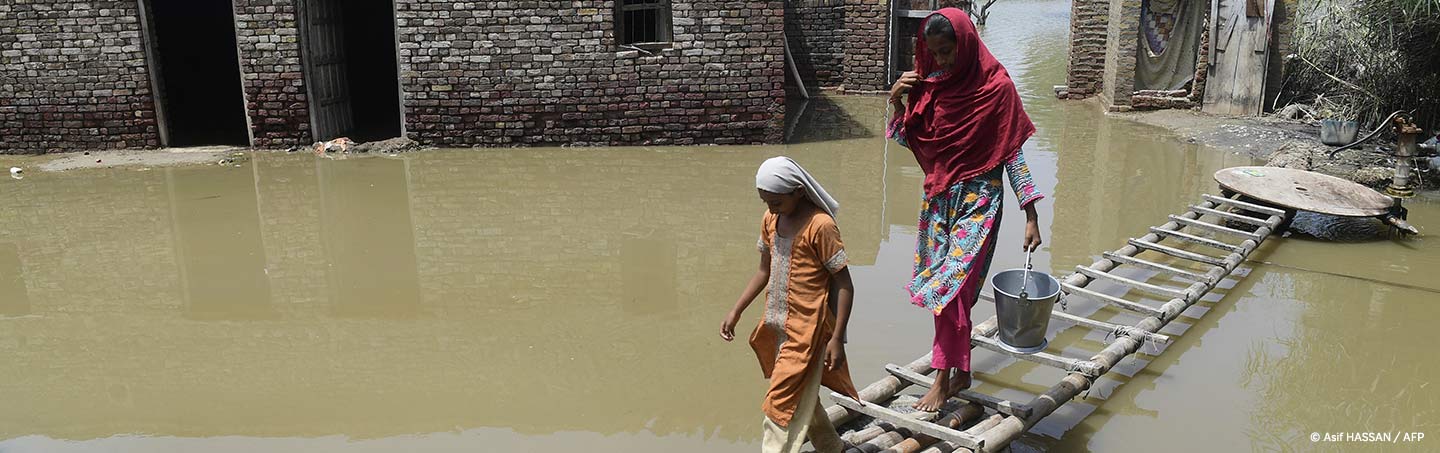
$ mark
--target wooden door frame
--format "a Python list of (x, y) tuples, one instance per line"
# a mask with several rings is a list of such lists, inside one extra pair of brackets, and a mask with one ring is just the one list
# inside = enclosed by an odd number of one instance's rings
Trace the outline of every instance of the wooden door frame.
[[(401, 71), (402, 67), (400, 49), (400, 31), (398, 25), (398, 4), (400, 0), (390, 0), (392, 5), (390, 21), (390, 25), (394, 31), (393, 35), (394, 39), (395, 67), (397, 106), (399, 113), (399, 137), (407, 137), (408, 135), (404, 94), (404, 86)], [(408, 177), (408, 160), (407, 162), (407, 179)]]
[[(296, 12), (298, 40), (300, 55), (300, 62), (307, 100), (306, 104), (310, 123), (310, 133), (313, 141), (319, 141), (318, 129), (319, 125), (317, 109), (315, 107), (316, 99), (314, 91), (313, 76), (309, 62), (310, 54), (308, 50), (309, 31), (308, 12), (308, 0), (294, 0), (294, 8)], [(404, 85), (401, 77), (400, 32), (398, 26), (398, 0), (391, 0), (392, 7), (389, 25), (392, 27), (394, 39), (393, 50), (395, 54), (396, 95), (398, 99), (399, 121), (399, 137), (405, 137), (408, 133), (407, 127), (404, 94)]]
[(245, 62), (243, 51), (240, 46), (239, 23), (239, 13), (236, 8), (235, 0), (225, 0), (229, 7), (232, 17), (232, 32), (235, 36), (236, 47), (237, 69), (240, 83), (238, 89), (240, 90), (243, 115), (245, 119), (247, 141), (247, 145), (253, 147), (255, 144), (255, 131), (252, 117), (250, 116), (248, 94), (245, 89), (246, 73), (244, 68)]
[(311, 57), (308, 47), (309, 35), (308, 0), (294, 0), (294, 6), (296, 16), (300, 62), (307, 101), (306, 105), (309, 118), (311, 142), (319, 141), (318, 127), (319, 127), (314, 86), (314, 78), (309, 61)]
[[(152, 7), (148, 4), (154, 0), (137, 0), (137, 13), (141, 28), (141, 36), (147, 71), (161, 147), (170, 147), (170, 141), (165, 103), (167, 98), (164, 88), (163, 72), (159, 60), (159, 49), (156, 45), (157, 24), (153, 23)], [(239, 76), (242, 114), (245, 119), (245, 127), (247, 139), (247, 146), (254, 146), (255, 141), (253, 124), (248, 107), (248, 96), (245, 90), (245, 74), (243, 53), (240, 47), (238, 28), (239, 15), (235, 9), (234, 0), (225, 0), (232, 15), (231, 25), (235, 40), (235, 49), (237, 61), (237, 72)]]
[(142, 43), (146, 60), (146, 68), (152, 95), (152, 105), (155, 114), (160, 146), (169, 147), (169, 135), (167, 118), (164, 105), (166, 100), (161, 73), (158, 62), (158, 49), (155, 45), (154, 28), (155, 24), (151, 23), (153, 19), (150, 14), (151, 9), (148, 4), (152, 0), (137, 0), (138, 15), (141, 28)]

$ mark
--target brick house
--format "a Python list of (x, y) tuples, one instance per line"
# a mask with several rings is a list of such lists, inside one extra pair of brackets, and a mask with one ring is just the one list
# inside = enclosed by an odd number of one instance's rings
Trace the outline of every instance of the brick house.
[[(1071, 16), (1071, 44), (1066, 86), (1056, 88), (1061, 98), (1079, 99), (1097, 96), (1109, 111), (1125, 111), (1136, 109), (1191, 108), (1205, 103), (1209, 76), (1216, 70), (1214, 40), (1222, 44), (1247, 30), (1233, 31), (1234, 23), (1216, 19), (1217, 0), (1073, 0)], [(1248, 0), (1234, 4), (1258, 8), (1265, 4), (1273, 7), (1272, 12), (1257, 12), (1250, 15), (1272, 15), (1272, 31), (1260, 37), (1261, 41), (1257, 48), (1268, 48), (1261, 91), (1264, 99), (1273, 99), (1280, 89), (1284, 55), (1294, 48), (1293, 37), (1297, 0)], [(1147, 70), (1158, 58), (1146, 60), (1156, 53), (1157, 33), (1169, 39), (1171, 48), (1184, 46), (1189, 55), (1169, 69), (1177, 76), (1168, 79), (1188, 81), (1180, 87), (1154, 82), (1156, 70)], [(1188, 41), (1177, 37), (1185, 27), (1176, 23), (1189, 23), (1194, 34)], [(1175, 14), (1153, 13), (1147, 9), (1159, 5), (1171, 5)], [(1231, 88), (1227, 83), (1215, 90), (1227, 97)]]
[(431, 146), (463, 146), (777, 143), (780, 139), (785, 105), (784, 1), (666, 0), (458, 2), (419, 0), (13, 0), (0, 6), (0, 152), (33, 152), (219, 144), (280, 148), (344, 135), (363, 140), (405, 135)]

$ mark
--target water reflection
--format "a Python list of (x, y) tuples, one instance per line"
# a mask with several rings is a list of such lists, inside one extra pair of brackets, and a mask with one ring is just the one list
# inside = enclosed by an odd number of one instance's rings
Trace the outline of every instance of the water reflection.
[(174, 250), (186, 316), (197, 319), (265, 319), (274, 317), (269, 280), (266, 275), (266, 258), (260, 232), (260, 220), (255, 181), (250, 171), (219, 171), (192, 169), (165, 169), (165, 176), (171, 214)]
[(623, 307), (626, 316), (649, 315), (669, 312), (678, 308), (679, 291), (677, 274), (678, 264), (678, 245), (672, 234), (652, 230), (644, 232), (632, 231), (627, 233), (621, 241), (619, 253)]
[(0, 315), (7, 316), (27, 315), (30, 311), (30, 300), (24, 277), (24, 269), (17, 246), (12, 243), (0, 243)]
[(411, 218), (408, 162), (403, 160), (372, 158), (343, 160), (316, 160), (316, 170), (319, 180), (320, 228), (326, 262), (323, 272), (328, 283), (328, 296), (335, 313), (344, 316), (412, 315), (419, 309), (420, 295), (413, 227)]

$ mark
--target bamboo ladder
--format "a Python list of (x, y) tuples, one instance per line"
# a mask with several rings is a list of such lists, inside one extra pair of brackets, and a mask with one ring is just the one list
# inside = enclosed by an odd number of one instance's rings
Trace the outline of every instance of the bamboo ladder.
[[(1169, 221), (1115, 251), (1102, 253), (1103, 258), (1088, 266), (1077, 266), (1077, 271), (1060, 281), (1066, 296), (1084, 298), (1140, 314), (1143, 318), (1132, 326), (1119, 325), (1054, 311), (1052, 318), (1115, 335), (1116, 340), (1087, 360), (1045, 352), (1021, 355), (1000, 347), (996, 317), (992, 317), (973, 328), (972, 347), (981, 347), (1007, 356), (1065, 370), (1068, 374), (1043, 393), (1024, 404), (968, 390), (953, 395), (967, 403), (952, 411), (902, 413), (887, 406), (900, 391), (911, 385), (927, 388), (932, 385), (929, 353), (904, 366), (886, 365), (889, 375), (859, 391), (865, 405), (835, 393), (826, 414), (838, 426), (863, 414), (877, 420), (873, 427), (845, 432), (844, 439), (857, 446), (846, 453), (882, 451), (912, 453), (989, 452), (1002, 450), (1031, 427), (1082, 392), (1125, 357), (1137, 352), (1145, 340), (1167, 344), (1171, 337), (1156, 333), (1209, 292), (1273, 234), (1289, 215), (1284, 209), (1205, 194), (1200, 205), (1190, 205), (1184, 214), (1168, 216)], [(1096, 279), (1168, 298), (1168, 302), (1158, 307), (1130, 301), (1086, 288)], [(1182, 288), (1155, 285), (1117, 275), (1111, 272), (1122, 265), (1168, 274), (1192, 283)], [(1182, 269), (1136, 257), (1146, 251), (1203, 264), (1209, 269), (1204, 273)], [(1164, 240), (1196, 244), (1226, 252), (1223, 256), (1197, 253), (1162, 244)], [(1236, 244), (1194, 234), (1204, 233), (1237, 238)], [(1206, 216), (1219, 219), (1218, 223), (1203, 221)], [(1257, 216), (1245, 215), (1223, 209), (1249, 212)], [(1248, 225), (1248, 230), (1224, 225)]]

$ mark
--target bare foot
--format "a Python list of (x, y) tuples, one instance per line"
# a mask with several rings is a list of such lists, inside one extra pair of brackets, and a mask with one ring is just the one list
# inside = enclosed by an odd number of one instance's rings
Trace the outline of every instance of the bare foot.
[(932, 412), (937, 412), (952, 392), (950, 388), (952, 384), (949, 368), (938, 370), (934, 381), (935, 383), (923, 397), (912, 406), (919, 411)]
[(936, 382), (946, 382), (947, 384), (933, 387), (913, 406), (918, 410), (928, 412), (938, 411), (949, 397), (961, 391), (968, 389), (972, 385), (971, 374), (967, 372), (955, 372), (953, 378), (949, 378), (950, 370), (944, 370), (936, 374)]
[(959, 371), (951, 382), (950, 387), (950, 394), (954, 394), (967, 389), (972, 386), (971, 374), (968, 372)]

